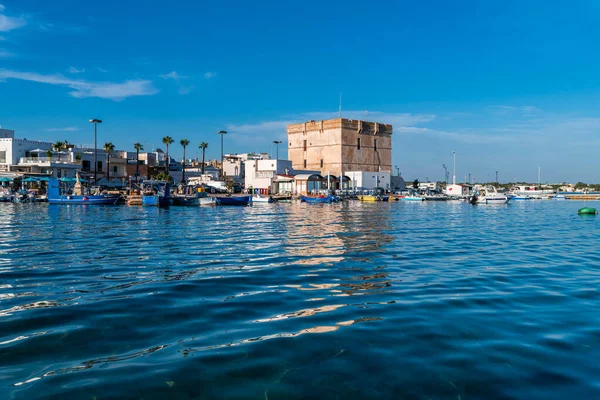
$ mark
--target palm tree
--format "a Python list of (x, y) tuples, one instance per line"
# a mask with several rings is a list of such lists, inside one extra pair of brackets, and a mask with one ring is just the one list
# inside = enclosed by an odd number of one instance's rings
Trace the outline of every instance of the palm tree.
[(58, 161), (60, 161), (60, 153), (63, 148), (65, 148), (65, 143), (60, 141), (58, 141), (53, 144), (53, 148), (58, 152)]
[(166, 146), (166, 173), (169, 174), (169, 166), (170, 162), (169, 153), (169, 145), (173, 143), (174, 141), (170, 136), (166, 136), (164, 137), (163, 137), (162, 141)]
[(115, 145), (110, 142), (106, 142), (103, 148), (104, 150), (107, 154), (107, 175), (106, 173), (107, 180), (110, 180), (110, 157), (111, 153), (115, 150)]
[(143, 151), (143, 146), (140, 142), (134, 144), (134, 147), (136, 151), (136, 182), (138, 181), (139, 171), (139, 153), (142, 149)]
[(205, 172), (205, 151), (208, 146), (208, 143), (204, 142), (201, 142), (201, 144), (199, 146), (200, 149), (202, 149), (202, 168), (201, 173), (204, 174)]
[(185, 182), (185, 172), (186, 152), (186, 148), (189, 144), (190, 143), (189, 140), (185, 139), (181, 139), (180, 143), (183, 147), (183, 155), (182, 174), (182, 182), (186, 183)]

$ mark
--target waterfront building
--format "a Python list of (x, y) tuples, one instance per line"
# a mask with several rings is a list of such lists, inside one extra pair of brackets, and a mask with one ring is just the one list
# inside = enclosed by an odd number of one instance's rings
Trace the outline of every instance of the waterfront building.
[(245, 163), (249, 160), (267, 160), (271, 158), (265, 153), (245, 153), (241, 154), (224, 154), (223, 167), (224, 180), (233, 180), (234, 183), (239, 184), (243, 184), (245, 181)]
[(53, 144), (49, 142), (15, 138), (14, 130), (0, 129), (0, 172), (9, 175), (35, 174), (44, 175), (50, 175), (57, 178), (66, 177), (75, 177), (76, 172), (81, 168), (81, 163), (70, 156), (68, 152), (57, 152), (53, 151)]
[(288, 160), (256, 159), (250, 159), (245, 162), (245, 178), (244, 180), (246, 189), (258, 189), (258, 193), (277, 193), (278, 189), (276, 188), (277, 182), (275, 178), (279, 174), (289, 174), (292, 170), (292, 162)]
[(365, 189), (382, 188), (388, 190), (392, 188), (391, 183), (391, 175), (390, 171), (369, 172), (363, 171), (349, 171), (344, 173), (350, 180), (344, 189), (352, 189), (357, 190)]
[(294, 169), (318, 170), (322, 175), (331, 174), (339, 176), (349, 171), (361, 171), (370, 172), (391, 171), (392, 133), (392, 125), (386, 124), (341, 118), (331, 119), (332, 120), (314, 121), (289, 125), (287, 129), (288, 137), (288, 155)]
[(449, 196), (458, 197), (464, 196), (468, 196), (472, 194), (472, 185), (466, 184), (448, 184), (444, 192), (446, 194)]

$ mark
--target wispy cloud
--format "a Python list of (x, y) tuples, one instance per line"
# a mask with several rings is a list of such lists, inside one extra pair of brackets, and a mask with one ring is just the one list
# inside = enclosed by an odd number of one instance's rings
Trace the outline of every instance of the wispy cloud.
[(68, 72), (72, 74), (77, 74), (82, 73), (86, 71), (85, 68), (82, 68), (80, 69), (73, 66), (70, 66), (67, 71)]
[(96, 70), (102, 73), (108, 73), (108, 70), (107, 70), (103, 68), (97, 67)]
[(49, 128), (45, 129), (46, 131), (51, 132), (74, 132), (79, 130), (79, 128), (73, 127), (66, 127), (64, 128)]
[(4, 69), (0, 69), (0, 80), (5, 79), (14, 79), (67, 87), (73, 90), (69, 95), (76, 98), (82, 98), (95, 97), (119, 101), (129, 97), (155, 95), (158, 91), (149, 80), (127, 80), (123, 82), (92, 82), (84, 80), (72, 79), (59, 74), (51, 75), (46, 75), (35, 73), (15, 71)]
[(7, 32), (12, 30), (17, 29), (25, 25), (26, 25), (26, 20), (22, 17), (12, 17), (5, 14), (5, 7), (2, 5), (0, 5), (0, 32)]
[(173, 70), (172, 72), (158, 76), (163, 79), (168, 80), (172, 80), (177, 83), (178, 87), (178, 95), (184, 95), (188, 94), (192, 92), (195, 86), (189, 85), (184, 85), (183, 82), (190, 77), (182, 75)]
[(211, 79), (215, 77), (216, 77), (217, 74), (214, 72), (207, 72), (205, 73), (204, 74), (204, 78), (207, 79)]
[(15, 54), (5, 49), (1, 48), (0, 49), (0, 58), (11, 58), (15, 56)]

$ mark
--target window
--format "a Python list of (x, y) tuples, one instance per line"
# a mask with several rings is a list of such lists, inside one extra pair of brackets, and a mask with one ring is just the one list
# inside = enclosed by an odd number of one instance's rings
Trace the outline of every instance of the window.
[(307, 140), (304, 140), (303, 143), (304, 151), (308, 150), (307, 149)]
[(82, 171), (87, 172), (89, 172), (91, 164), (89, 160), (83, 160), (82, 163)]
[(308, 160), (304, 159), (304, 163), (303, 164), (305, 169), (307, 166), (307, 161)]
[(323, 165), (324, 163), (322, 158), (320, 161), (320, 167), (323, 168)]
[(377, 151), (377, 139), (374, 139), (374, 150)]
[(361, 147), (361, 138), (358, 138), (357, 141), (357, 149), (360, 149)]
[(102, 172), (103, 171), (102, 166), (102, 161), (97, 161), (97, 170), (98, 172)]
[(118, 170), (117, 171), (117, 166), (113, 166), (113, 174), (116, 175)]
[(6, 151), (0, 151), (0, 163), (6, 163)]

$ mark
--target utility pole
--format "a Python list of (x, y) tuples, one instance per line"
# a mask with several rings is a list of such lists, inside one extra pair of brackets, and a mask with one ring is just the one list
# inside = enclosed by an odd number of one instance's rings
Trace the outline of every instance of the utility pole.
[(228, 133), (222, 129), (221, 131), (217, 132), (220, 136), (221, 134), (221, 174), (220, 179), (223, 180), (224, 178), (224, 170), (223, 159), (224, 161), (223, 152), (223, 136)]
[(457, 184), (456, 183), (456, 151), (453, 151), (454, 164), (453, 175), (453, 185)]
[(444, 175), (444, 179), (446, 184), (448, 183), (447, 180), (447, 168), (445, 164), (443, 164), (444, 172), (445, 170)]
[(97, 125), (98, 123), (102, 123), (102, 120), (98, 119), (90, 119), (89, 122), (94, 124), (94, 185), (96, 184), (97, 180)]

